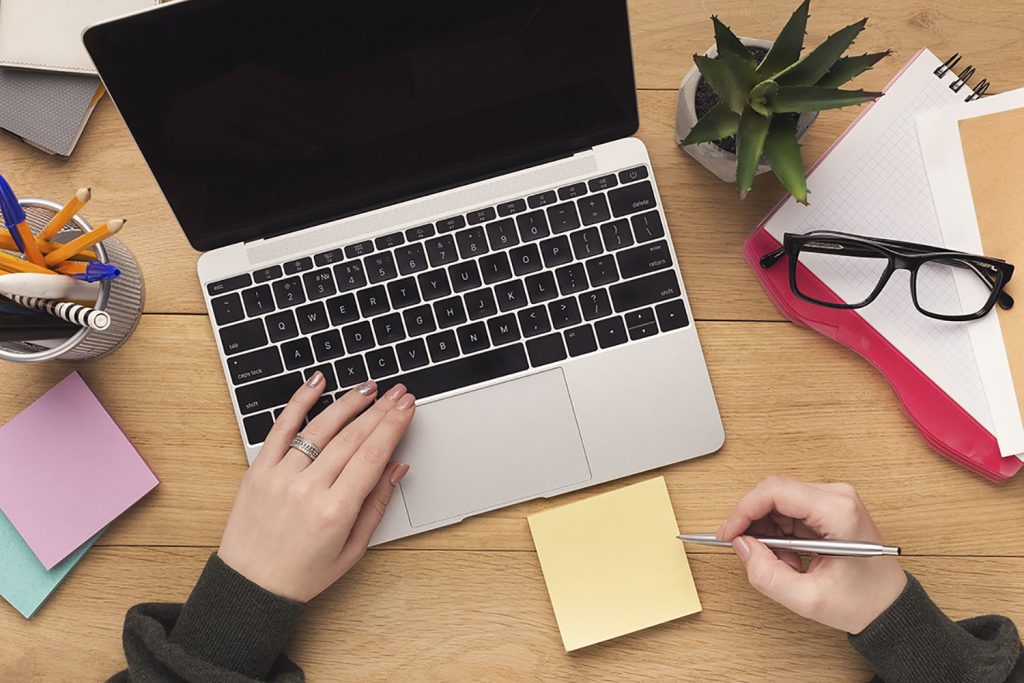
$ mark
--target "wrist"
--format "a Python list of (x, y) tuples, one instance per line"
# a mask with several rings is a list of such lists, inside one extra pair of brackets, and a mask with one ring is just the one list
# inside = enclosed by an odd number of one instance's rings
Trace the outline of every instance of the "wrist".
[(861, 603), (862, 607), (851, 621), (849, 627), (845, 629), (850, 635), (856, 635), (862, 632), (883, 615), (897, 600), (903, 593), (907, 585), (907, 575), (895, 559), (886, 558), (886, 571), (879, 576), (870, 595), (865, 597)]

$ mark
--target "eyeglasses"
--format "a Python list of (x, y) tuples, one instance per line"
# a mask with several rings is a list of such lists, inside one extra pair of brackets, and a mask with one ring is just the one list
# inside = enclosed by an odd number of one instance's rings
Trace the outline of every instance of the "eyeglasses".
[(911, 295), (917, 310), (928, 317), (948, 321), (975, 320), (988, 314), (997, 302), (1002, 309), (1011, 309), (1015, 300), (1003, 290), (1013, 274), (1014, 266), (1002, 260), (924, 245), (830, 231), (813, 231), (802, 235), (786, 233), (781, 247), (761, 257), (760, 266), (770, 268), (784, 256), (789, 256), (789, 282), (795, 295), (807, 302), (836, 309), (854, 309), (864, 307), (876, 299), (896, 270), (909, 270)]

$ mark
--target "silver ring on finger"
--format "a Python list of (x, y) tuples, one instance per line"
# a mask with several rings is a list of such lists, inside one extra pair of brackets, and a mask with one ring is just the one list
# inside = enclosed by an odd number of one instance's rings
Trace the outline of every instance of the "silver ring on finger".
[(315, 443), (301, 434), (298, 434), (291, 440), (290, 447), (306, 455), (311, 461), (315, 461), (321, 453), (321, 448)]

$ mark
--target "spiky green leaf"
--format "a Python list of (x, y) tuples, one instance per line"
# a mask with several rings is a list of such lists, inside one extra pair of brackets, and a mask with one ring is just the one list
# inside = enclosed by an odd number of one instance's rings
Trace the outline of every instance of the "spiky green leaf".
[(755, 85), (748, 95), (748, 102), (749, 106), (759, 113), (765, 116), (770, 116), (773, 114), (770, 98), (778, 89), (778, 84), (771, 80), (767, 80)]
[(720, 21), (714, 14), (711, 18), (713, 23), (716, 46), (720, 56), (725, 52), (730, 52), (741, 58), (752, 66), (756, 66), (756, 62), (748, 49), (742, 43), (729, 27)]
[(711, 109), (697, 122), (683, 141), (683, 146), (725, 138), (737, 134), (740, 116), (734, 112), (725, 104), (721, 102)]
[(888, 51), (840, 58), (835, 64), (815, 85), (823, 87), (839, 87), (850, 81), (871, 68), (883, 58), (890, 55), (892, 51)]
[(795, 122), (784, 117), (774, 117), (771, 122), (764, 146), (764, 156), (783, 185), (799, 203), (807, 204), (807, 192), (805, 168), (803, 163), (797, 138)]
[(769, 118), (762, 116), (752, 109), (747, 107), (741, 115), (737, 135), (737, 185), (741, 198), (745, 198), (751, 187), (762, 155), (766, 138), (769, 128)]
[(853, 42), (866, 25), (867, 19), (865, 18), (832, 34), (820, 45), (793, 64), (777, 74), (774, 78), (780, 85), (813, 85), (833, 67), (845, 51)]
[(809, 112), (860, 104), (876, 99), (883, 94), (879, 92), (869, 92), (861, 90), (843, 90), (814, 86), (782, 86), (769, 97), (774, 113)]
[(758, 74), (763, 78), (769, 78), (775, 74), (798, 60), (803, 47), (803, 42), (808, 17), (810, 0), (804, 0), (791, 16), (757, 69)]
[[(746, 95), (750, 87), (738, 81), (736, 76), (725, 59), (712, 59), (702, 55), (694, 55), (694, 61), (702, 75), (722, 101), (733, 111), (739, 115), (742, 111), (746, 104)], [(733, 57), (738, 61), (743, 62), (737, 57)], [(724, 57), (731, 53), (724, 53)]]

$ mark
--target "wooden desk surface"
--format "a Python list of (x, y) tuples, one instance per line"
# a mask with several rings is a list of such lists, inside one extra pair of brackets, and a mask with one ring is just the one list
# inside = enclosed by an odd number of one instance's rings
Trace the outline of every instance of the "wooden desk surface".
[[(769, 473), (816, 481), (847, 481), (858, 487), (888, 538), (905, 546), (905, 562), (953, 618), (998, 611), (1024, 625), (1024, 511), (1024, 480), (995, 487), (929, 450), (904, 416), (886, 383), (860, 358), (818, 335), (785, 322), (759, 288), (740, 257), (741, 241), (783, 193), (772, 177), (761, 177), (745, 202), (674, 146), (672, 136), (676, 89), (693, 53), (710, 45), (712, 11), (743, 35), (773, 37), (797, 2), (635, 0), (631, 13), (643, 139), (650, 150), (725, 424), (727, 443), (716, 455), (663, 469), (682, 529), (714, 529), (740, 494)], [(78, 369), (163, 481), (157, 490), (117, 521), (31, 622), (0, 606), (0, 680), (96, 680), (124, 667), (119, 634), (126, 609), (141, 601), (182, 601), (216, 545), (245, 463), (195, 273), (196, 252), (191, 251), (109, 98), (100, 103), (71, 161), (58, 161), (6, 137), (0, 138), (3, 171), (23, 194), (63, 200), (76, 186), (92, 185), (95, 198), (85, 213), (94, 220), (123, 215), (131, 219), (122, 237), (141, 262), (147, 286), (146, 314), (130, 343), (98, 363), (0, 367), (0, 424), (73, 369)], [(736, 558), (726, 551), (689, 549), (703, 613), (569, 655), (563, 653), (525, 516), (555, 503), (538, 500), (373, 550), (355, 570), (315, 602), (287, 651), (304, 666), (311, 680), (736, 680), (866, 680), (869, 671), (840, 634), (791, 615), (750, 590)], [(944, 57), (958, 50), (1002, 91), (1024, 84), (1020, 0), (992, 4), (971, 0), (869, 0), (854, 9), (837, 0), (815, 0), (807, 44), (866, 14), (872, 18), (855, 51), (893, 50), (895, 54), (859, 82), (878, 90), (921, 45)], [(857, 114), (853, 109), (824, 113), (806, 141), (805, 159), (815, 159)], [(561, 503), (650, 476), (642, 475), (557, 500)]]

